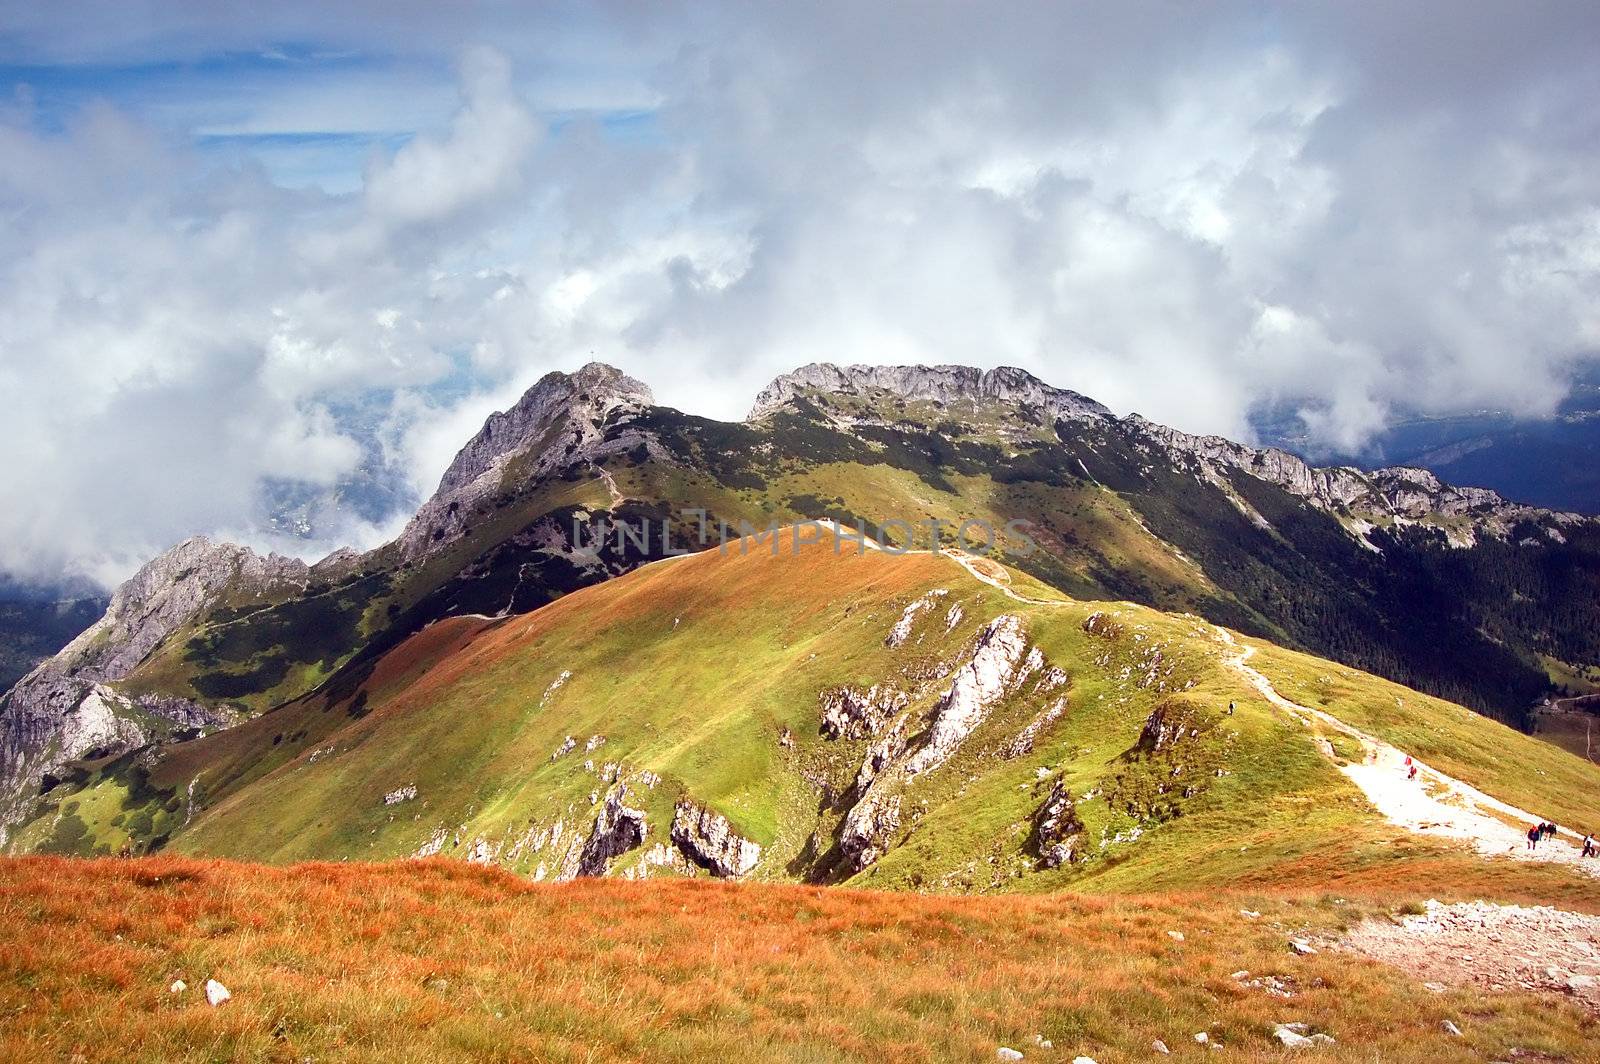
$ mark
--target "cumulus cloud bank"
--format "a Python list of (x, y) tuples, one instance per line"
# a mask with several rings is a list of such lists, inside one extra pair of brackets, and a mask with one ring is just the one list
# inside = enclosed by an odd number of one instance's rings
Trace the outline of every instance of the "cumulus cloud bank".
[[(1402, 406), (1438, 412), (1487, 407), (1546, 413), (1600, 346), (1600, 128), (1593, 6), (1440, 3), (1380, 14), (1336, 5), (1014, 6), (982, 11), (968, 4), (480, 9), (447, 18), (427, 7), (407, 21), (278, 5), (264, 23), (184, 6), (108, 33), (31, 14), (0, 47), (4, 59), (115, 69), (313, 40), (283, 77), (252, 76), (252, 97), (223, 116), (164, 94), (113, 91), (48, 122), (31, 87), (0, 116), (0, 448), (0, 569), (41, 574), (78, 569), (110, 580), (182, 535), (205, 530), (259, 539), (263, 482), (340, 485), (378, 455), (424, 493), (477, 422), (545, 371), (604, 357), (653, 384), (662, 400), (701, 413), (737, 417), (766, 378), (807, 360), (1008, 364), (1181, 428), (1246, 437), (1253, 406), (1294, 400), (1319, 444), (1353, 448)], [(388, 126), (417, 135), (334, 156), (346, 179), (291, 180), (278, 141), (246, 140), (222, 156), (194, 135), (202, 128), (292, 129), (308, 76), (327, 86), (303, 125), (338, 129), (341, 110), (371, 125), (377, 76), (403, 79), (419, 100), (455, 79), (455, 117), (399, 109)], [(326, 534), (369, 541), (384, 530), (353, 521)]]

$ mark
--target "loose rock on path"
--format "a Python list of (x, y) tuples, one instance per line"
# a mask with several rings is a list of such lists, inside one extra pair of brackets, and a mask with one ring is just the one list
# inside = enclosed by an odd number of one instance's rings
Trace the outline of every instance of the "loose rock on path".
[(1428, 983), (1475, 987), (1486, 990), (1523, 990), (1552, 991), (1567, 994), (1591, 1011), (1600, 1012), (1600, 917), (1541, 906), (1500, 905), (1481, 901), (1446, 905), (1430, 899), (1423, 914), (1402, 916), (1396, 920), (1368, 920), (1352, 929), (1340, 943), (1340, 948), (1395, 965)]

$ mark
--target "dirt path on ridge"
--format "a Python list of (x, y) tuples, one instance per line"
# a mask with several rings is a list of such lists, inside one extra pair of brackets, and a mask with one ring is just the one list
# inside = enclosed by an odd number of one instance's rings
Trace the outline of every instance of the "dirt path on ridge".
[[(1264, 674), (1247, 664), (1255, 649), (1247, 646), (1227, 660), (1267, 701), (1309, 728), (1316, 723), (1358, 742), (1363, 751), (1362, 762), (1341, 765), (1338, 769), (1360, 789), (1373, 807), (1392, 823), (1413, 832), (1468, 842), (1482, 854), (1563, 864), (1588, 875), (1600, 877), (1600, 859), (1584, 859), (1570, 832), (1540, 843), (1530, 852), (1525, 831), (1543, 818), (1495, 798), (1412, 757), (1411, 762), (1418, 770), (1418, 779), (1408, 779), (1407, 753), (1342, 721), (1323, 710), (1301, 705), (1282, 696)], [(1231, 633), (1219, 627), (1220, 640), (1230, 648), (1239, 646)], [(1331, 744), (1324, 740), (1317, 745), (1330, 760), (1335, 757)]]

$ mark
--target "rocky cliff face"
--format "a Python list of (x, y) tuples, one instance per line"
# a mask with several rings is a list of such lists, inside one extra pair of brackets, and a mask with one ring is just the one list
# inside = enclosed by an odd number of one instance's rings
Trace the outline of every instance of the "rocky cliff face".
[(761, 857), (760, 845), (737, 834), (727, 819), (692, 801), (680, 799), (675, 805), (670, 837), (679, 850), (694, 863), (707, 869), (720, 878), (738, 878), (754, 870)]
[(472, 508), (501, 489), (514, 464), (517, 479), (527, 483), (569, 466), (601, 462), (607, 457), (643, 447), (661, 457), (655, 438), (644, 431), (625, 427), (627, 422), (653, 405), (653, 395), (645, 385), (602, 363), (590, 363), (573, 374), (551, 373), (542, 378), (510, 409), (492, 415), (478, 434), (461, 449), (441, 479), (439, 487), (408, 524), (399, 539), (405, 559), (413, 560), (461, 536)]

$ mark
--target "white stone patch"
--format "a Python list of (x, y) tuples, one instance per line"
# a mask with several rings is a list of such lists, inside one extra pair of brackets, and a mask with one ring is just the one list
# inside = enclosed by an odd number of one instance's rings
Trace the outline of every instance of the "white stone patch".
[(571, 670), (563, 670), (546, 689), (541, 699), (540, 705), (544, 706), (566, 683), (572, 676)]
[(441, 827), (434, 832), (417, 850), (413, 855), (416, 858), (426, 858), (435, 856), (443, 850), (450, 838), (450, 833), (449, 829)]
[(416, 799), (418, 795), (418, 790), (415, 784), (407, 784), (385, 794), (383, 798), (383, 804), (389, 806)]
[(892, 648), (899, 648), (909, 639), (918, 615), (932, 607), (938, 599), (949, 594), (948, 589), (932, 589), (907, 606), (885, 640), (885, 644)]

